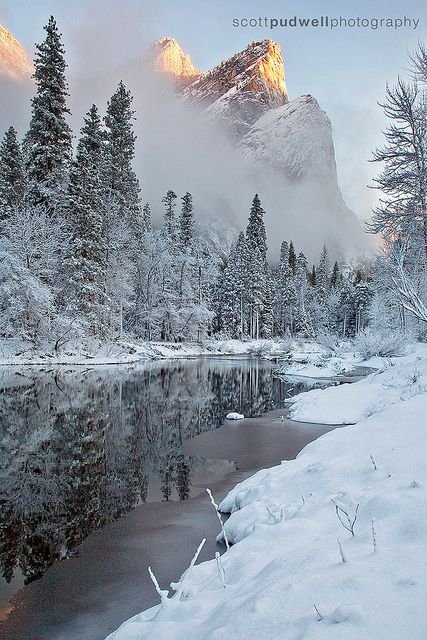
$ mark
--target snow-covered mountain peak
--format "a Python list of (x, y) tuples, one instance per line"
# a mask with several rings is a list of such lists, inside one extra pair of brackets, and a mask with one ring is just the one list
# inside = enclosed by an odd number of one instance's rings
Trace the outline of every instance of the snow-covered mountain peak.
[(32, 65), (24, 49), (18, 41), (14, 38), (10, 32), (0, 25), (0, 74), (3, 74), (15, 79), (22, 79), (30, 76), (33, 71)]
[(252, 164), (261, 165), (269, 164), (287, 175), (288, 179), (292, 182), (298, 181), (305, 177), (312, 179), (327, 180), (329, 185), (336, 184), (336, 167), (331, 124), (329, 118), (312, 95), (303, 95), (280, 107), (268, 111), (254, 124), (240, 142), (240, 146), (243, 156), (249, 160)]
[(283, 59), (280, 45), (270, 40), (264, 40), (251, 43), (247, 48), (203, 74), (184, 90), (184, 97), (190, 101), (203, 107), (210, 119), (223, 122), (235, 139), (240, 138), (259, 117), (268, 110), (284, 105), (288, 100)]
[(201, 72), (194, 66), (189, 55), (183, 51), (177, 41), (174, 38), (164, 37), (156, 41), (147, 52), (145, 56), (145, 63), (149, 65), (156, 71), (169, 75), (180, 88), (184, 87), (191, 83), (200, 76)]

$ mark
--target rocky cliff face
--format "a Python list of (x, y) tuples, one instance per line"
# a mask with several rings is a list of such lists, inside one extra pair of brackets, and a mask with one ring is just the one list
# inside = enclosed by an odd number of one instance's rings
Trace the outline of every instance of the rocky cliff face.
[(33, 69), (31, 62), (29, 60), (25, 51), (18, 41), (5, 29), (0, 24), (0, 74), (15, 79), (22, 79), (31, 76)]
[(242, 137), (257, 120), (268, 110), (284, 105), (288, 102), (283, 59), (280, 46), (269, 40), (254, 42), (243, 51), (223, 62), (208, 72), (203, 74), (185, 89), (183, 94), (186, 99), (204, 109), (206, 116), (211, 120), (220, 122), (236, 140)]

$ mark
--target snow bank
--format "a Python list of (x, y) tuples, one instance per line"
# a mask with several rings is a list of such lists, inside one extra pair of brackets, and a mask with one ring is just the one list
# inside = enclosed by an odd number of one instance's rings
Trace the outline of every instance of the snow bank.
[[(425, 603), (427, 596), (427, 549), (425, 533), (427, 529), (427, 463), (425, 454), (427, 394), (421, 383), (426, 372), (427, 348), (422, 346), (413, 358), (403, 358), (376, 376), (347, 387), (335, 387), (328, 390), (330, 421), (345, 410), (345, 403), (366, 395), (368, 389), (376, 389), (376, 413), (356, 425), (333, 431), (307, 446), (297, 459), (258, 473), (235, 487), (221, 503), (221, 508), (232, 513), (225, 526), (229, 540), (237, 542), (221, 559), (225, 580), (225, 589), (215, 560), (195, 566), (186, 579), (181, 601), (174, 598), (164, 601), (163, 605), (131, 619), (110, 636), (109, 640), (220, 640), (274, 638), (317, 640), (399, 640), (403, 637), (422, 640), (426, 637)], [(316, 418), (315, 407), (326, 411), (326, 404), (312, 402), (314, 391), (300, 396), (293, 407), (311, 407), (312, 418)], [(342, 525), (347, 523), (344, 510), (354, 524), (354, 536)], [(395, 404), (386, 407), (381, 395), (390, 392)], [(415, 364), (419, 373), (408, 379)], [(370, 391), (368, 401), (375, 402), (375, 393)]]
[(372, 360), (363, 364), (370, 364), (383, 365), (381, 369), (356, 384), (345, 384), (337, 388), (317, 389), (295, 397), (292, 401), (289, 415), (294, 421), (309, 422), (318, 422), (326, 424), (354, 424), (400, 401), (421, 393), (425, 392), (427, 383), (427, 345), (418, 345), (414, 352), (407, 356), (399, 358), (376, 360)]

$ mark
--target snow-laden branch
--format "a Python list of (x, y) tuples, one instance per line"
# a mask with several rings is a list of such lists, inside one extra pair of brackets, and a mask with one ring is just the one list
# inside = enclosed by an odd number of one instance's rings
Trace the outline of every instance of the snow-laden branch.
[(415, 317), (423, 322), (427, 322), (427, 308), (416, 290), (414, 285), (405, 271), (403, 265), (403, 257), (400, 255), (395, 263), (396, 275), (392, 277), (392, 281), (397, 292), (401, 303), (404, 309), (411, 313)]

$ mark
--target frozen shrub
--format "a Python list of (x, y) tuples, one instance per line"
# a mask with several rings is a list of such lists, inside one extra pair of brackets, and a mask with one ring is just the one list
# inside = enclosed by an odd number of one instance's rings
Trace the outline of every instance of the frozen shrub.
[(283, 353), (287, 353), (291, 351), (291, 347), (292, 348), (294, 343), (294, 339), (289, 335), (284, 334), (286, 335), (285, 336), (279, 340), (277, 342), (277, 350)]
[(249, 347), (248, 352), (251, 356), (252, 355), (259, 357), (266, 357), (271, 353), (273, 346), (271, 341), (258, 341)]
[(53, 297), (47, 285), (34, 275), (13, 255), (0, 249), (0, 336), (8, 338), (19, 335), (31, 340), (35, 340), (47, 334), (49, 330), (50, 313), (53, 305)]
[(363, 359), (367, 359), (373, 356), (382, 356), (387, 357), (404, 355), (408, 340), (406, 334), (394, 332), (387, 335), (380, 331), (377, 331), (367, 328), (360, 331), (355, 337), (353, 341), (353, 349), (358, 352)]
[(316, 342), (332, 352), (336, 352), (340, 345), (340, 342), (338, 338), (337, 334), (327, 331), (319, 331), (316, 337)]

